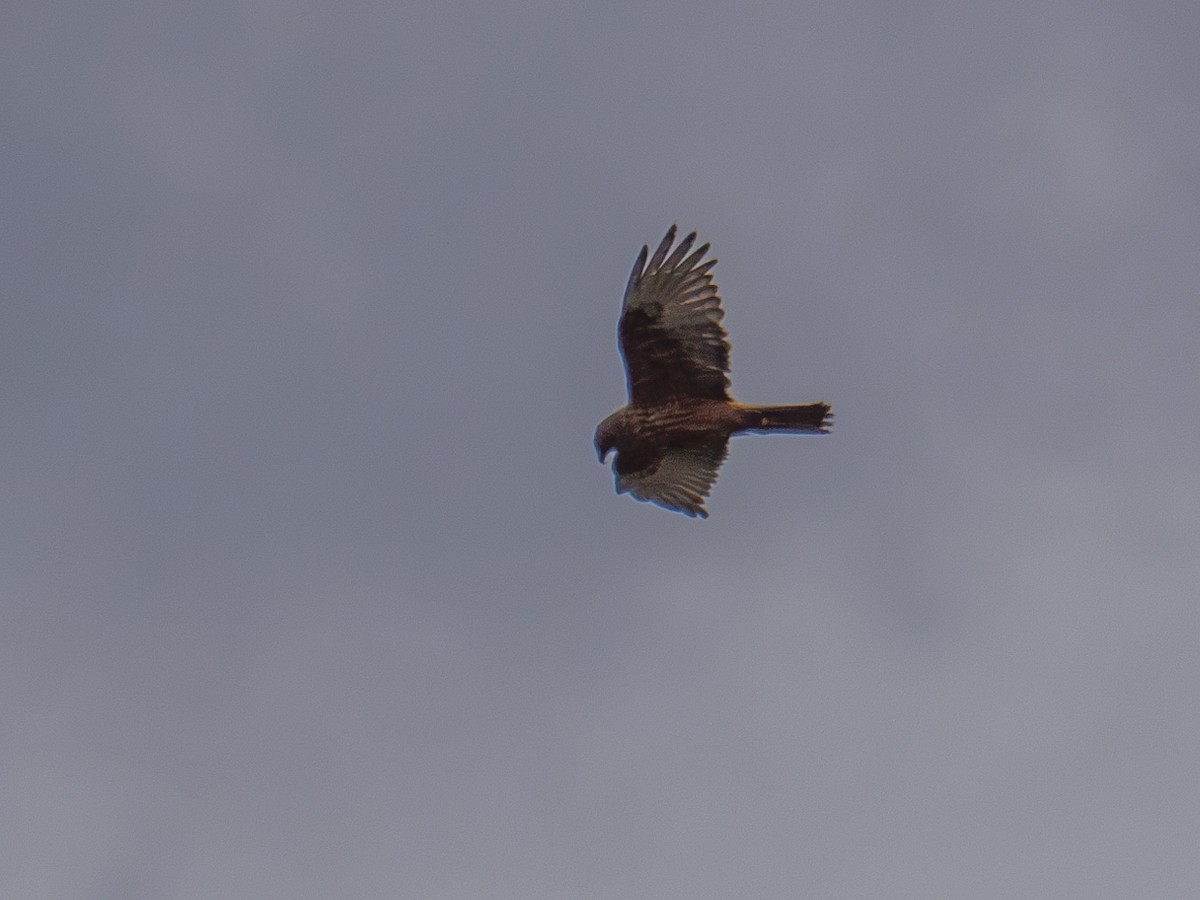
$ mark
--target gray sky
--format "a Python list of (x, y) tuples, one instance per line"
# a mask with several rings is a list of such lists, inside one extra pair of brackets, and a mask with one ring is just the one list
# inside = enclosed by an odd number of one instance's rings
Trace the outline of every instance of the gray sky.
[[(1200, 428), (1197, 423), (1200, 255), (1200, 12), (1194, 2), (641, 3), (246, 3), (9, 3), (0, 33), (3, 308), (0, 383), (0, 896), (102, 900), (373, 897), (622, 900), (626, 898), (1180, 898), (1200, 895)], [(832, 437), (736, 440), (702, 522), (617, 497), (590, 444), (594, 424), (624, 400), (614, 333), (621, 291), (637, 251), (675, 222), (713, 242), (734, 350), (733, 391), (749, 402), (830, 400), (838, 416)]]

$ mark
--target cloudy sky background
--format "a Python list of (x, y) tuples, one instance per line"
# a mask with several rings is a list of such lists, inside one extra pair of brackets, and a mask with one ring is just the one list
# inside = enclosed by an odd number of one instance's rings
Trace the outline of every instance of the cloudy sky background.
[[(1197, 350), (1200, 339), (1200, 12), (1194, 2), (804, 3), (247, 3), (11, 3), (1, 18), (0, 443), (0, 896), (99, 900), (365, 897), (472, 898), (1181, 897), (1200, 894), (1200, 497)], [(832, 437), (738, 439), (701, 522), (616, 496), (590, 445), (594, 423), (624, 401), (614, 326), (633, 257), (675, 222), (713, 242), (734, 350), (733, 391), (747, 401), (831, 400), (838, 416)]]

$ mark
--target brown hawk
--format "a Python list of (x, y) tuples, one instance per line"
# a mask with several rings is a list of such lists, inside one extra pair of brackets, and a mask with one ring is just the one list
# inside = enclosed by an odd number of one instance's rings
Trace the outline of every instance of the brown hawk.
[(717, 259), (702, 261), (709, 249), (708, 243), (689, 253), (698, 235), (693, 231), (672, 250), (677, 230), (673, 224), (652, 256), (644, 245), (635, 263), (624, 294), (618, 334), (626, 369), (629, 403), (600, 422), (595, 433), (594, 445), (601, 463), (613, 449), (616, 491), (689, 516), (708, 517), (704, 504), (727, 453), (729, 437), (741, 433), (828, 433), (831, 415), (829, 404), (823, 402), (777, 406), (757, 406), (738, 403), (729, 396), (729, 346), (718, 289), (711, 273)]

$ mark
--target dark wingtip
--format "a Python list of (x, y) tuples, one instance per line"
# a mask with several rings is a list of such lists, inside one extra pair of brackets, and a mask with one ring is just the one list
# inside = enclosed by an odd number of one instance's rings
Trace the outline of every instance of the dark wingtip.
[[(697, 231), (692, 231), (679, 243), (671, 254), (665, 261), (663, 265), (664, 270), (676, 270), (680, 267), (692, 246), (695, 242), (697, 238)], [(685, 269), (692, 268), (689, 266), (684, 266)]]
[(643, 245), (630, 274), (625, 291), (626, 300), (637, 284), (645, 270), (645, 266), (649, 253), (649, 249), (647, 245)]
[(653, 271), (659, 269), (662, 265), (667, 256), (669, 250), (674, 241), (677, 230), (677, 226), (672, 224), (647, 265), (646, 271)]

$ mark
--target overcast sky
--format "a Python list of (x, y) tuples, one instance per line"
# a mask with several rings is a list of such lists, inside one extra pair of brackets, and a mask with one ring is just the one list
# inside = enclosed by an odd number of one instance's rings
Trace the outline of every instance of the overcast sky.
[[(0, 15), (0, 704), (0, 896), (61, 900), (299, 900), (377, 896), (441, 900), (1200, 897), (1200, 55), (1200, 10), (1194, 1), (725, 3), (377, 2), (17, 3)], [(736, 439), (702, 522), (617, 496), (590, 443), (596, 422), (625, 401), (615, 333), (621, 293), (637, 252), (674, 222), (712, 242), (733, 345), (733, 392), (746, 402), (831, 401), (837, 414), (832, 436)]]

